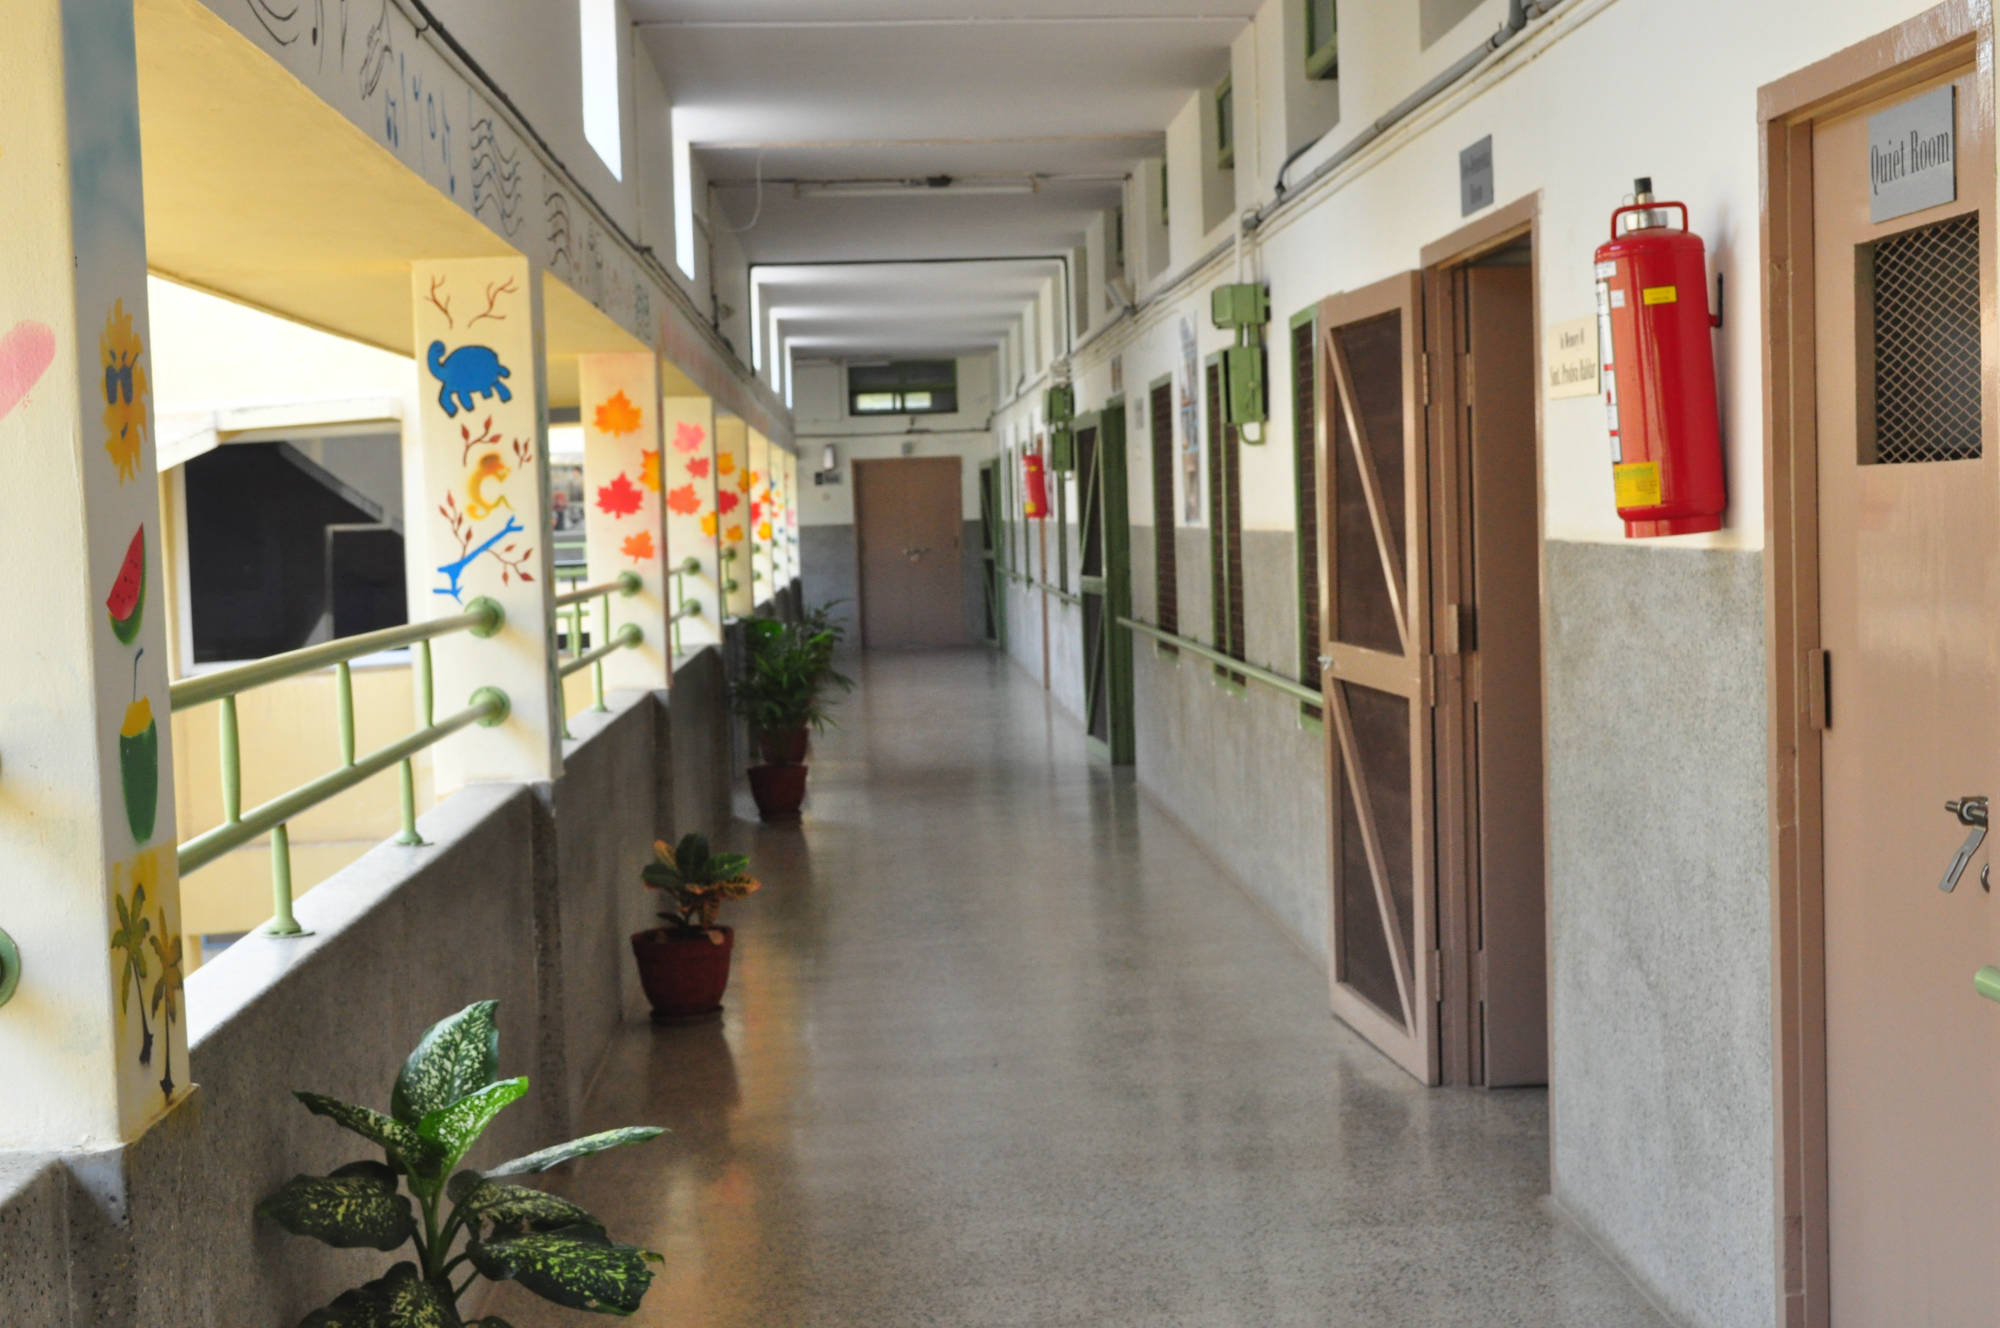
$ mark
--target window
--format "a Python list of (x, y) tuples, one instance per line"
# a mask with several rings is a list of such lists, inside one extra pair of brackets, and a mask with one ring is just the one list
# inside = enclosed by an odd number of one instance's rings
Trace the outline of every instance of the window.
[(619, 61), (620, 34), (618, 29), (616, 0), (579, 0), (582, 73), (582, 105), (586, 138), (615, 178), (622, 179), (622, 102)]
[(1216, 122), (1217, 164), (1219, 169), (1232, 170), (1234, 165), (1233, 118), (1233, 96), (1232, 77), (1225, 77), (1214, 93)]
[[(1208, 455), (1212, 640), (1217, 650), (1233, 659), (1244, 659), (1244, 616), (1241, 526), (1240, 453), (1238, 430), (1223, 423), (1223, 385), (1220, 359), (1209, 360), (1206, 376)], [(1247, 684), (1247, 677), (1217, 664), (1216, 678), (1241, 686)]]
[(1122, 204), (1113, 210), (1111, 221), (1111, 252), (1110, 271), (1107, 275), (1123, 275), (1126, 268), (1125, 208)]
[(957, 364), (948, 360), (848, 366), (848, 386), (851, 415), (896, 415), (951, 414), (958, 411)]
[(1169, 172), (1167, 162), (1163, 159), (1159, 167), (1159, 222), (1162, 227), (1167, 227), (1170, 223)]
[(1338, 76), (1338, 54), (1336, 0), (1303, 0), (1305, 6), (1307, 74), (1312, 79), (1330, 79)]
[[(1300, 680), (1310, 687), (1320, 683), (1319, 656), (1321, 652), (1319, 559), (1316, 434), (1318, 395), (1316, 375), (1316, 318), (1311, 310), (1294, 318), (1291, 331), (1294, 384), (1295, 528), (1297, 533), (1298, 601)], [(1307, 719), (1322, 720), (1321, 707), (1302, 703), (1301, 712)]]
[(1151, 388), (1149, 409), (1152, 435), (1152, 477), (1155, 553), (1155, 623), (1164, 633), (1179, 634), (1174, 483), (1173, 391), (1171, 378), (1159, 381)]
[(696, 277), (696, 246), (692, 152), (683, 117), (678, 114), (670, 114), (672, 134), (672, 175), (674, 195), (675, 264), (690, 281)]

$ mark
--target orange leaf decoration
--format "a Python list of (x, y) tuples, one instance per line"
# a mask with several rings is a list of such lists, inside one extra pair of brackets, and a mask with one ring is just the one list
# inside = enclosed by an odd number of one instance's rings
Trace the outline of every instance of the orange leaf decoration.
[(642, 450), (643, 467), (641, 481), (645, 488), (659, 493), (661, 486), (660, 452), (652, 450)]
[(701, 529), (704, 536), (712, 537), (716, 536), (718, 521), (716, 514), (711, 512), (703, 516), (701, 520)]
[(744, 537), (744, 531), (742, 525), (733, 525), (726, 531), (726, 540), (731, 543), (741, 543)]
[(751, 487), (749, 475), (739, 476), (738, 487), (739, 492), (746, 494), (750, 493)]
[(763, 522), (756, 527), (757, 539), (768, 541), (772, 538), (772, 525), (768, 522)]
[(690, 484), (673, 490), (667, 496), (667, 505), (670, 511), (680, 515), (692, 515), (700, 510), (701, 504), (695, 486)]
[(644, 502), (643, 493), (621, 472), (610, 485), (599, 487), (598, 506), (604, 512), (615, 517), (629, 516), (639, 511)]
[(717, 505), (720, 512), (726, 514), (735, 510), (740, 505), (740, 499), (736, 493), (725, 490), (719, 493)]
[(598, 431), (615, 436), (629, 435), (638, 431), (643, 421), (642, 411), (620, 390), (611, 398), (598, 406), (595, 413), (595, 425)]
[(710, 463), (708, 457), (690, 459), (686, 464), (686, 471), (689, 476), (696, 479), (703, 479), (708, 477), (710, 472)]
[(705, 430), (698, 425), (687, 423), (681, 423), (677, 427), (674, 443), (675, 448), (684, 453), (692, 453), (700, 448), (707, 438)]
[(641, 530), (625, 539), (620, 551), (636, 563), (653, 560), (657, 554), (651, 531)]
[(728, 453), (721, 453), (717, 459), (717, 474), (726, 476), (734, 473), (737, 465), (735, 457)]

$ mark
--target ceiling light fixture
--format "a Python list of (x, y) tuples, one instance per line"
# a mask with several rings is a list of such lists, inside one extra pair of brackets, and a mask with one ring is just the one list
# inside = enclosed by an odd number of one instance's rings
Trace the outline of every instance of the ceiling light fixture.
[(816, 184), (802, 183), (795, 187), (800, 198), (886, 198), (957, 197), (981, 195), (1032, 195), (1040, 192), (1040, 182), (1034, 177), (1005, 178), (964, 181), (948, 176), (938, 176), (925, 179), (866, 181), (838, 181)]

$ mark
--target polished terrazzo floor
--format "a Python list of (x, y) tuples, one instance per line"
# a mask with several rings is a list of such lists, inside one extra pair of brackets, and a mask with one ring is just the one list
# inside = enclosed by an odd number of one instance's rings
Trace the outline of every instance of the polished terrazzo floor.
[[(678, 1328), (1129, 1325), (1664, 1328), (1619, 1271), (1546, 1207), (1546, 1100), (1540, 1092), (1425, 1091), (1327, 1015), (1323, 976), (1124, 776), (1088, 760), (1076, 726), (1003, 658), (970, 652), (868, 660), (837, 731), (816, 744), (812, 803), (802, 828), (735, 827), (769, 888), (737, 910), (738, 966), (722, 1020), (702, 1027), (625, 1029), (596, 1085), (583, 1126), (665, 1123), (669, 1139), (583, 1166), (569, 1186), (623, 1239), (647, 1243), (666, 1259), (637, 1324)], [(520, 1327), (589, 1321), (508, 1293), (487, 1307)]]

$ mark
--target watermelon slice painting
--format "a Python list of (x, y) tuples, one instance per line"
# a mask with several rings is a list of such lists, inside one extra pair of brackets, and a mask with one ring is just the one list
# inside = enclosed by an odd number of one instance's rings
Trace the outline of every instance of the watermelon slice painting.
[(131, 540), (115, 583), (106, 601), (114, 634), (121, 643), (131, 645), (142, 627), (147, 585), (144, 528), (142, 524)]

